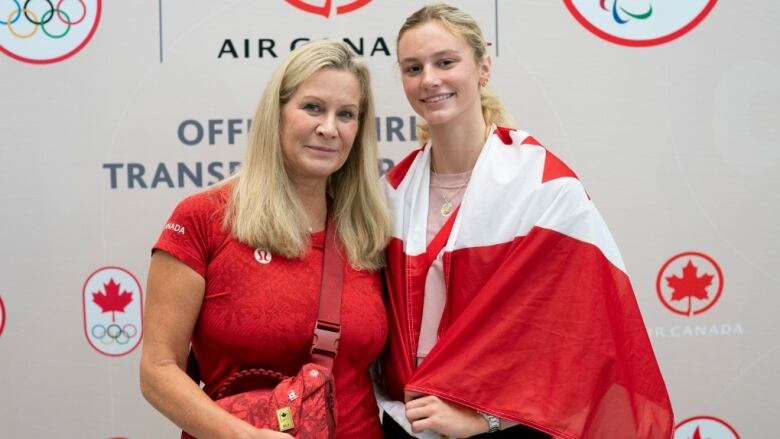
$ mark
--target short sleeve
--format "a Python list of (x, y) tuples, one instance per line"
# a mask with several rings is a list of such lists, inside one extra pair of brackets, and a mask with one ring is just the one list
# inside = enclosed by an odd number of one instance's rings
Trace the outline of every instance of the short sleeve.
[(187, 198), (179, 203), (164, 226), (160, 236), (152, 250), (162, 250), (170, 254), (191, 268), (205, 278), (206, 268), (211, 256), (212, 243), (214, 239), (213, 230), (221, 225), (224, 210), (224, 206), (214, 202), (214, 198), (207, 193), (200, 193)]

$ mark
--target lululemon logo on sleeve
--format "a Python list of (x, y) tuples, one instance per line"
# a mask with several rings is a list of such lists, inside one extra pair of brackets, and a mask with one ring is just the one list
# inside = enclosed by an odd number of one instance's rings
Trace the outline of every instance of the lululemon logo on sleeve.
[(687, 33), (703, 21), (715, 5), (717, 0), (689, 0), (685, 1), (673, 0), (563, 0), (571, 13), (583, 27), (599, 37), (616, 44), (639, 47), (663, 44), (676, 39)]
[(257, 248), (254, 253), (254, 257), (257, 262), (261, 264), (269, 264), (272, 260), (272, 256), (270, 252), (264, 249), (258, 248)]
[(96, 31), (100, 20), (102, 0), (1, 0), (0, 5), (0, 52), (20, 61), (37, 64), (55, 63), (66, 59), (77, 53), (86, 46)]

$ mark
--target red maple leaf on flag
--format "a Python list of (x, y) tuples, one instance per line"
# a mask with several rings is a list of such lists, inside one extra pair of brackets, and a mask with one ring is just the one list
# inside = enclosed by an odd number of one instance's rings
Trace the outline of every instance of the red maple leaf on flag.
[(703, 300), (708, 299), (708, 294), (706, 288), (711, 285), (714, 275), (708, 274), (703, 274), (698, 277), (698, 269), (689, 258), (688, 263), (682, 268), (682, 278), (675, 275), (666, 278), (669, 287), (673, 289), (671, 300), (676, 301), (688, 298), (688, 310), (687, 314), (690, 315), (692, 298)]
[(127, 291), (122, 291), (120, 294), (120, 284), (116, 283), (112, 277), (108, 283), (104, 284), (104, 292), (101, 291), (92, 293), (93, 295), (93, 302), (97, 304), (101, 308), (103, 313), (110, 312), (112, 313), (112, 322), (115, 322), (115, 312), (124, 312), (125, 307), (132, 301), (132, 293)]

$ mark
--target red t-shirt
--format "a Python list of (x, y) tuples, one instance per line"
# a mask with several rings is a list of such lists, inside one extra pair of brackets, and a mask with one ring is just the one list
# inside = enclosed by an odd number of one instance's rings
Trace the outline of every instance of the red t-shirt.
[[(206, 285), (202, 307), (192, 337), (193, 350), (199, 362), (206, 393), (214, 392), (232, 373), (247, 368), (262, 367), (293, 376), (309, 359), (319, 300), (324, 242), (324, 231), (311, 234), (312, 247), (303, 259), (288, 259), (242, 244), (221, 226), (231, 186), (225, 186), (186, 198), (176, 207), (154, 248), (170, 253), (203, 277)], [(345, 264), (341, 317), (341, 336), (334, 370), (338, 438), (381, 438), (382, 434), (368, 367), (384, 347), (387, 334), (387, 320), (378, 273), (356, 270)]]

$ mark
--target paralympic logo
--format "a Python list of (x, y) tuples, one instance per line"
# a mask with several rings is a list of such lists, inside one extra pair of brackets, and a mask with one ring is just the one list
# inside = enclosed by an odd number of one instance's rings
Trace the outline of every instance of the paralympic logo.
[(625, 0), (563, 0), (572, 15), (588, 30), (599, 37), (616, 44), (637, 47), (659, 45), (676, 39), (689, 32), (705, 19), (718, 0), (688, 0), (684, 2), (677, 0), (643, 0), (630, 1), (630, 8)]
[(0, 0), (0, 51), (13, 58), (27, 63), (40, 64), (56, 63), (74, 55), (86, 46), (96, 31), (100, 20), (102, 5), (102, 0)]
[(140, 284), (135, 276), (128, 271), (120, 267), (109, 266), (98, 269), (89, 276), (85, 282), (82, 292), (82, 298), (84, 310), (84, 329), (87, 340), (94, 349), (107, 356), (122, 356), (132, 351), (139, 345), (141, 338), (142, 312), (142, 293)]
[[(648, 8), (646, 11), (637, 13), (626, 9), (619, 5), (619, 0), (612, 0), (612, 7), (608, 9), (606, 5), (606, 0), (600, 0), (600, 6), (603, 10), (611, 12), (613, 20), (619, 24), (624, 24), (630, 21), (630, 19), (644, 20), (650, 17), (653, 11), (652, 4), (648, 4)], [(622, 16), (623, 14), (631, 18), (626, 18)]]
[[(333, 9), (331, 0), (326, 0), (323, 6), (317, 6), (302, 0), (286, 0), (287, 3), (303, 11), (314, 14), (321, 15), (327, 18), (329, 18)], [(336, 15), (340, 15), (352, 12), (365, 6), (371, 2), (371, 0), (354, 0), (345, 4), (335, 7)]]

